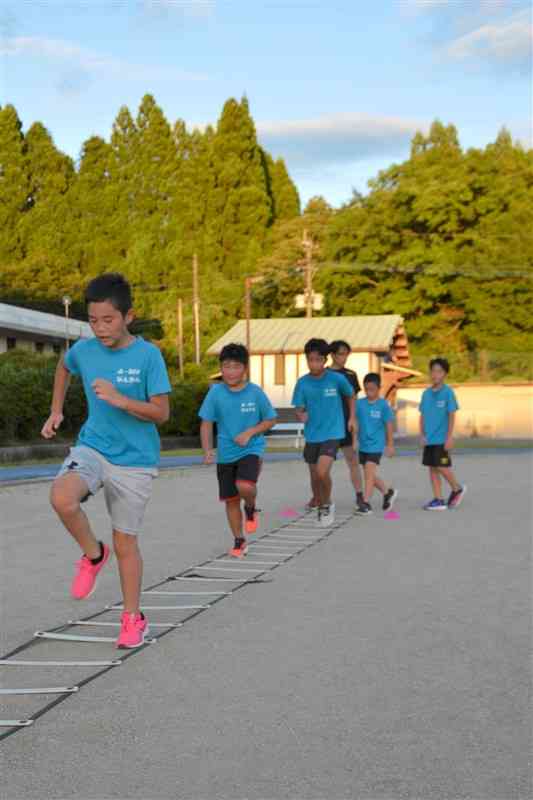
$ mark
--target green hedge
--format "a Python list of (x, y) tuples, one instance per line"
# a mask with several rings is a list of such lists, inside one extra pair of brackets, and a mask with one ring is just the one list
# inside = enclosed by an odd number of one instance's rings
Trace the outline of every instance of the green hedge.
[[(0, 355), (0, 446), (40, 440), (41, 427), (49, 414), (57, 357), (48, 357), (20, 349)], [(160, 430), (164, 436), (198, 434), (199, 425), (197, 411), (207, 389), (207, 382), (175, 383), (170, 399), (171, 412), (170, 419)], [(64, 409), (65, 419), (58, 435), (63, 439), (74, 439), (88, 413), (81, 383), (76, 377), (71, 383)]]

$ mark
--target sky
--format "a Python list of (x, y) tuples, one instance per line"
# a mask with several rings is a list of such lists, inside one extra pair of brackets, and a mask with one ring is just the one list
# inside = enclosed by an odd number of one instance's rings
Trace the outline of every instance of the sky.
[(83, 141), (94, 134), (109, 138), (114, 118), (123, 104), (135, 112), (144, 93), (153, 94), (171, 124), (180, 117), (191, 126), (215, 123), (227, 98), (247, 96), (261, 143), (275, 156), (283, 156), (304, 201), (321, 194), (335, 207), (349, 200), (354, 188), (362, 193), (379, 170), (408, 157), (410, 139), (417, 130), (426, 131), (433, 120), (456, 124), (463, 147), (479, 147), (493, 141), (502, 125), (527, 146), (532, 146), (532, 9), (530, 0), (21, 0), (3, 0), (0, 9), (0, 104), (13, 103), (26, 129), (37, 119), (47, 127), (59, 148), (78, 159)]

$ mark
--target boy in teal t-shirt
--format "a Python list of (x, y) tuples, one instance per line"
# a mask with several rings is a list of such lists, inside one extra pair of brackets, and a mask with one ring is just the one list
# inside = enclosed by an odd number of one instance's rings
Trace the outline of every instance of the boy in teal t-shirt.
[[(435, 358), (430, 361), (430, 372), (431, 386), (424, 391), (419, 407), (420, 413), (420, 432), (424, 449), (423, 454), (423, 464), (430, 469), (430, 479), (434, 495), (433, 499), (424, 505), (424, 510), (439, 511), (457, 507), (461, 502), (466, 492), (466, 486), (459, 484), (452, 469), (452, 461), (449, 452), (453, 445), (453, 432), (455, 420), (455, 414), (459, 407), (453, 389), (446, 384), (445, 380), (449, 372), (449, 362), (443, 358)], [(443, 500), (441, 475), (452, 488), (447, 501)]]
[(375, 486), (383, 495), (383, 502), (382, 507), (384, 511), (391, 510), (398, 493), (395, 489), (383, 482), (377, 472), (384, 450), (389, 457), (394, 456), (393, 431), (393, 424), (394, 414), (388, 402), (379, 396), (381, 384), (381, 377), (376, 373), (369, 373), (364, 378), (363, 385), (366, 397), (357, 401), (356, 411), (359, 433), (359, 461), (363, 468), (365, 485), (363, 500), (357, 504), (357, 513), (361, 515), (372, 514), (372, 508), (369, 503)]
[(83, 554), (71, 585), (71, 595), (78, 600), (86, 599), (94, 592), (99, 574), (110, 558), (110, 546), (97, 540), (80, 505), (102, 488), (112, 525), (114, 550), (117, 558), (123, 594), (123, 611), (117, 647), (132, 648), (142, 645), (148, 632), (148, 623), (139, 606), (142, 574), (142, 561), (137, 541), (159, 461), (159, 437), (156, 426), (166, 421), (169, 415), (168, 394), (171, 389), (164, 361), (157, 347), (129, 333), (128, 326), (133, 319), (131, 289), (126, 280), (118, 273), (106, 273), (90, 282), (84, 295), (94, 339), (77, 341), (59, 362), (56, 370), (50, 416), (41, 430), (44, 438), (52, 438), (63, 420), (63, 407), (71, 376), (76, 375), (82, 379), (88, 406), (88, 417), (81, 429), (75, 446), (71, 449), (52, 486), (51, 503), (66, 528), (79, 545)]
[[(324, 339), (313, 338), (307, 342), (304, 349), (309, 369), (309, 373), (299, 378), (294, 389), (292, 405), (296, 407), (296, 415), (300, 422), (304, 422), (304, 434), (305, 438), (304, 459), (309, 466), (312, 496), (318, 500), (317, 524), (322, 527), (329, 527), (334, 523), (335, 507), (331, 499), (332, 490), (331, 469), (339, 447), (340, 441), (344, 439), (347, 430), (354, 434), (356, 430), (355, 411), (355, 392), (344, 375), (326, 368), (326, 364), (330, 349), (328, 343)], [(345, 397), (348, 403), (348, 418), (345, 422), (344, 409)]]
[(243, 529), (243, 515), (240, 502), (244, 504), (244, 529), (247, 534), (256, 533), (258, 526), (258, 511), (256, 507), (257, 484), (262, 462), (261, 457), (265, 448), (264, 433), (274, 426), (276, 419), (276, 413), (266, 395), (258, 385), (248, 382), (247, 375), (249, 356), (247, 348), (240, 344), (228, 344), (222, 350), (219, 356), (223, 382), (212, 385), (201, 406), (198, 414), (202, 420), (200, 432), (205, 464), (211, 464), (215, 460), (212, 447), (213, 425), (217, 423), (217, 474), (219, 486), (219, 497), (226, 505), (227, 518), (234, 538), (234, 545), (230, 552), (231, 557), (241, 558), (246, 555), (247, 547)]

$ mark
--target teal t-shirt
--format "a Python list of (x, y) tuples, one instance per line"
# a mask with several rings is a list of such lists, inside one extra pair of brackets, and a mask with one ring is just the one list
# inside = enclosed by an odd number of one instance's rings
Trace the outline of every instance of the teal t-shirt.
[(423, 393), (419, 407), (419, 409), (423, 417), (424, 429), (426, 440), (428, 445), (441, 445), (445, 443), (447, 436), (449, 421), (449, 413), (454, 412), (459, 408), (454, 391), (448, 385), (443, 384), (437, 392), (431, 387), (427, 388)]
[(343, 402), (343, 397), (350, 397), (354, 396), (354, 391), (348, 380), (339, 372), (326, 369), (320, 377), (314, 377), (310, 373), (301, 377), (297, 382), (294, 391), (292, 401), (292, 406), (304, 408), (308, 415), (308, 420), (304, 427), (305, 442), (318, 443), (330, 440), (342, 440), (345, 435), (345, 420)]
[(236, 436), (263, 421), (276, 418), (276, 413), (264, 391), (255, 383), (247, 383), (245, 387), (237, 391), (233, 391), (224, 382), (212, 385), (199, 410), (200, 419), (217, 423), (217, 463), (233, 463), (249, 455), (262, 455), (265, 448), (265, 438), (263, 434), (252, 436), (245, 448), (234, 441)]
[(114, 350), (106, 347), (95, 338), (77, 341), (64, 356), (65, 368), (72, 374), (81, 376), (88, 405), (88, 417), (79, 434), (77, 444), (89, 447), (97, 451), (111, 463), (121, 466), (136, 467), (153, 467), (159, 463), (160, 451), (160, 440), (156, 425), (152, 422), (140, 420), (124, 410), (117, 408), (98, 398), (92, 388), (93, 381), (98, 378), (109, 381), (122, 393), (138, 401), (148, 402), (152, 396), (170, 393), (171, 387), (163, 357), (156, 346), (138, 337), (125, 348)]
[(370, 402), (366, 397), (358, 400), (356, 408), (359, 431), (359, 447), (361, 452), (372, 453), (382, 453), (385, 448), (386, 442), (386, 426), (388, 422), (393, 420), (394, 416), (393, 412), (388, 402), (383, 398), (377, 398), (375, 402)]

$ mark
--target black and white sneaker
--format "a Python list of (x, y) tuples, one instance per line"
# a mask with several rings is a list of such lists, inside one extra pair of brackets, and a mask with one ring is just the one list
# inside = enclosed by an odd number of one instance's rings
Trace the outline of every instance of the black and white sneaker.
[(383, 511), (391, 510), (398, 495), (398, 491), (391, 487), (383, 496), (383, 503), (382, 507)]
[(448, 499), (447, 504), (448, 508), (457, 508), (462, 501), (466, 493), (467, 489), (466, 485), (464, 485), (457, 490), (451, 492)]
[(357, 506), (356, 514), (359, 515), (371, 515), (373, 512), (371, 505), (367, 502), (363, 501), (362, 503)]

